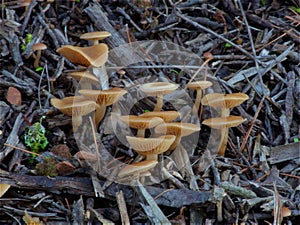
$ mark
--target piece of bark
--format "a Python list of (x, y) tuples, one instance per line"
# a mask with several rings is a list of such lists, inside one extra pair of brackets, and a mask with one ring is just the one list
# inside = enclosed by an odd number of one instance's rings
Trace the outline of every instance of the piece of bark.
[[(56, 176), (55, 179), (51, 179), (45, 176), (32, 176), (24, 174), (9, 173), (4, 171), (0, 171), (0, 180), (4, 183), (12, 185), (14, 187), (25, 189), (42, 190), (52, 192), (60, 191), (64, 193), (94, 197), (94, 191), (90, 177), (66, 177)], [(190, 205), (202, 205), (208, 202), (212, 196), (211, 192), (200, 191), (196, 191), (185, 189), (177, 189), (165, 191), (165, 189), (149, 186), (145, 189), (150, 193), (151, 196), (156, 197), (155, 200), (158, 205), (179, 208)], [(136, 204), (135, 200), (128, 197), (135, 195), (134, 194), (133, 190), (127, 186), (114, 183), (104, 190), (105, 198), (111, 199), (115, 199), (116, 192), (122, 190), (126, 198), (127, 204)], [(104, 181), (101, 181), (101, 185), (103, 186)]]
[(5, 122), (7, 118), (8, 117), (6, 117), (10, 110), (10, 106), (5, 103), (4, 101), (0, 101), (0, 113), (1, 111), (0, 116), (0, 126), (2, 126)]
[(283, 162), (294, 159), (300, 158), (299, 150), (300, 148), (300, 142), (296, 142), (294, 143), (283, 145), (272, 147), (270, 151), (270, 158), (269, 160), (271, 164), (274, 164)]
[(120, 213), (121, 217), (122, 225), (125, 225), (130, 224), (129, 216), (128, 216), (126, 204), (124, 197), (124, 195), (122, 191), (118, 191), (116, 194), (116, 198), (117, 200), (118, 206)]

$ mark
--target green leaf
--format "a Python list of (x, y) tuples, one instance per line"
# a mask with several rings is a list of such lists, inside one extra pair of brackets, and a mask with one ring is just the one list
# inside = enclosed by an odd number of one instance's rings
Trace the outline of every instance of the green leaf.
[(300, 13), (300, 8), (295, 6), (291, 6), (291, 9), (298, 13), (299, 15)]
[(224, 47), (227, 48), (229, 48), (233, 46), (229, 43), (226, 43)]
[(35, 71), (38, 72), (43, 70), (43, 67), (40, 67), (40, 66), (36, 68)]
[(295, 143), (299, 142), (299, 138), (296, 137), (293, 139)]

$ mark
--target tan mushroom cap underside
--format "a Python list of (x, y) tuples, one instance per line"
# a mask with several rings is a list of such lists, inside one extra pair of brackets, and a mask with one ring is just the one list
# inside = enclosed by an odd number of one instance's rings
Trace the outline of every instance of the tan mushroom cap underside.
[(157, 117), (161, 118), (166, 122), (168, 122), (174, 120), (180, 116), (180, 113), (176, 111), (154, 111), (152, 112), (147, 112), (139, 115), (139, 117), (148, 118)]
[(171, 93), (178, 88), (178, 85), (166, 82), (153, 82), (151, 83), (147, 83), (140, 86), (140, 90), (149, 95), (150, 96), (164, 95), (167, 94)]
[(102, 105), (108, 106), (114, 104), (120, 97), (126, 93), (127, 93), (127, 91), (121, 88), (119, 88), (115, 87), (108, 90), (79, 90), (79, 93), (88, 99), (95, 101), (96, 101), (97, 104)]
[(210, 118), (205, 120), (201, 123), (215, 129), (219, 129), (226, 128), (235, 127), (246, 121), (247, 120), (240, 116), (230, 116), (226, 117)]
[(74, 71), (76, 72), (72, 72), (68, 73), (69, 76), (79, 81), (84, 81), (92, 83), (99, 83), (99, 81), (97, 77), (88, 71)]
[(131, 175), (143, 173), (148, 171), (155, 167), (158, 162), (159, 161), (153, 160), (146, 160), (144, 161), (143, 161), (131, 164), (126, 166), (121, 169), (118, 175), (120, 177), (131, 176)]
[(147, 156), (149, 154), (160, 154), (168, 150), (171, 145), (175, 140), (176, 137), (173, 135), (165, 135), (157, 138), (146, 138), (136, 137), (126, 136), (127, 140), (132, 148), (141, 155)]
[(102, 40), (112, 35), (110, 34), (112, 33), (110, 33), (106, 31), (94, 31), (96, 32), (92, 32), (86, 33), (80, 36), (80, 39), (89, 40)]
[(86, 115), (91, 112), (95, 110), (97, 106), (95, 102), (86, 99), (81, 96), (72, 96), (70, 97), (66, 97), (62, 99), (54, 98), (53, 97), (50, 101), (53, 106), (66, 115), (71, 116), (81, 116)]
[(193, 124), (189, 123), (175, 122), (168, 122), (157, 126), (156, 128), (155, 126), (155, 131), (156, 133), (172, 135), (181, 136), (187, 136), (195, 132), (200, 131), (200, 126)]
[(239, 93), (225, 94), (226, 95), (219, 93), (212, 93), (204, 96), (201, 102), (202, 102), (203, 105), (208, 105), (215, 108), (228, 108), (226, 109), (232, 108), (241, 104), (248, 99), (249, 99), (249, 96), (243, 93)]
[(57, 49), (57, 52), (73, 63), (81, 65), (88, 67), (90, 66), (99, 67), (103, 65), (104, 65), (107, 60), (108, 56), (108, 47), (106, 44), (102, 43), (97, 45), (86, 47), (80, 47), (69, 45), (65, 45), (60, 48)]
[(130, 127), (132, 128), (139, 129), (148, 129), (156, 126), (164, 122), (162, 118), (156, 117), (148, 118), (144, 118), (134, 115), (128, 115), (124, 116), (120, 116), (119, 119)]
[(207, 88), (211, 86), (212, 86), (212, 82), (208, 81), (206, 81), (202, 80), (204, 81), (197, 81), (191, 82), (187, 84), (186, 83), (186, 87), (193, 90), (200, 89), (202, 90)]

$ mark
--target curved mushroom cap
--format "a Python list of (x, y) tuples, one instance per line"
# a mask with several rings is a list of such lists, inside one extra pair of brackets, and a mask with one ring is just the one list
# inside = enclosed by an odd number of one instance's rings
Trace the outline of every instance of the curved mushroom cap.
[(203, 105), (208, 105), (215, 108), (232, 108), (241, 104), (248, 99), (249, 99), (249, 96), (243, 93), (239, 93), (225, 94), (226, 95), (219, 93), (212, 93), (204, 96), (201, 102), (202, 102)]
[(33, 44), (32, 49), (33, 51), (38, 50), (43, 50), (47, 49), (47, 45), (46, 45), (42, 43), (35, 43), (37, 44)]
[(200, 131), (200, 127), (197, 125), (189, 123), (175, 122), (169, 122), (158, 125), (155, 129), (156, 134), (157, 133), (161, 133), (171, 135), (179, 136), (184, 137), (182, 136), (187, 136), (195, 132)]
[(155, 160), (147, 160), (143, 161), (131, 164), (126, 166), (121, 169), (118, 175), (120, 177), (130, 176), (131, 175), (143, 173), (148, 171), (155, 167), (158, 162)]
[(81, 65), (88, 67), (90, 66), (99, 67), (103, 65), (107, 61), (108, 55), (108, 47), (106, 44), (102, 43), (97, 45), (86, 47), (80, 47), (68, 45), (65, 45), (60, 48), (57, 49), (57, 52), (73, 63)]
[(176, 111), (155, 111), (151, 112), (147, 112), (139, 115), (139, 117), (148, 118), (157, 117), (161, 118), (166, 122), (168, 122), (174, 120), (181, 115), (180, 114), (180, 113)]
[(127, 91), (121, 88), (115, 88), (117, 87), (106, 90), (79, 90), (79, 93), (88, 99), (95, 101), (96, 101), (97, 104), (107, 106), (114, 104), (118, 99), (126, 93), (127, 93)]
[(121, 116), (119, 117), (121, 121), (128, 125), (129, 127), (137, 129), (146, 129), (154, 127), (158, 125), (159, 124), (163, 123), (163, 119), (162, 119), (158, 117), (147, 118), (143, 118), (138, 116), (132, 115), (127, 115), (125, 116)]
[(149, 154), (160, 154), (168, 150), (169, 148), (175, 140), (176, 137), (173, 135), (165, 135), (157, 138), (148, 138), (136, 137), (126, 136), (127, 140), (132, 148), (141, 155), (147, 156)]
[(62, 99), (54, 98), (53, 97), (50, 101), (53, 106), (66, 115), (71, 116), (81, 116), (86, 115), (96, 109), (96, 103), (93, 101), (88, 100), (81, 96), (72, 96), (70, 97), (66, 97)]
[(106, 31), (98, 31), (94, 32), (89, 32), (84, 34), (80, 36), (80, 39), (89, 40), (102, 40), (112, 35), (110, 34), (112, 33), (110, 33)]
[(99, 81), (97, 77), (88, 71), (75, 71), (77, 72), (72, 72), (68, 73), (69, 76), (79, 81), (81, 80), (92, 83), (99, 83)]
[(212, 86), (212, 82), (208, 81), (206, 81), (202, 80), (204, 81), (199, 81), (191, 82), (187, 84), (186, 83), (186, 87), (193, 90), (197, 90), (198, 89), (203, 90), (211, 86)]
[(178, 85), (166, 82), (153, 82), (151, 83), (147, 83), (140, 86), (140, 90), (144, 92), (150, 96), (154, 96), (168, 94), (172, 92), (178, 88)]
[(247, 120), (240, 116), (230, 116), (226, 117), (210, 118), (205, 120), (201, 123), (215, 129), (219, 129), (226, 128), (235, 127), (239, 125), (245, 121)]

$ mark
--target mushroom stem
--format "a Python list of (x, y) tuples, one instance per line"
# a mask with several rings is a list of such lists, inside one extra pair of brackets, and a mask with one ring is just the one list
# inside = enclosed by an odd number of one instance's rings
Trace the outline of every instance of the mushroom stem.
[(100, 123), (103, 119), (106, 111), (106, 106), (104, 105), (98, 105), (98, 107), (96, 109), (94, 117), (96, 119), (94, 119), (95, 121), (96, 127), (97, 129)]
[(218, 149), (218, 155), (223, 156), (224, 156), (225, 153), (228, 140), (228, 136), (229, 132), (228, 128), (225, 127), (220, 129), (221, 135), (221, 137)]
[(200, 103), (202, 96), (202, 91), (201, 89), (197, 89), (196, 93), (196, 97), (194, 105), (193, 110), (194, 115), (197, 115), (197, 113), (200, 107)]
[(230, 109), (228, 108), (222, 108), (221, 111), (221, 117), (228, 117), (230, 114)]
[(163, 102), (163, 95), (158, 95), (157, 98), (157, 102), (155, 106), (154, 111), (161, 111), (162, 110)]
[(145, 129), (138, 129), (137, 132), (137, 137), (144, 137), (145, 135)]
[(75, 133), (80, 125), (81, 125), (82, 121), (82, 116), (72, 116), (72, 120), (73, 130)]
[(158, 154), (147, 154), (146, 156), (146, 160), (153, 160), (158, 161)]
[(99, 44), (99, 41), (97, 40), (93, 40), (93, 45), (95, 45)]
[(173, 150), (177, 147), (181, 140), (181, 136), (176, 136), (175, 140), (171, 145), (169, 148), (169, 150)]
[(37, 68), (39, 65), (39, 63), (41, 55), (41, 50), (37, 50), (37, 54), (34, 62), (34, 68)]

